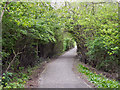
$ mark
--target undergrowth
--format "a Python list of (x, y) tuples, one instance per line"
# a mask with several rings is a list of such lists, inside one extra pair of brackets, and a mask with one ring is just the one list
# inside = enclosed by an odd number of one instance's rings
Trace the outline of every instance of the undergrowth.
[(80, 72), (86, 75), (87, 76), (89, 81), (93, 83), (93, 84), (99, 88), (120, 88), (120, 83), (117, 81), (111, 79), (111, 80), (107, 78), (101, 74), (96, 74), (94, 71), (94, 73), (91, 71), (86, 67), (80, 64), (79, 64), (77, 68), (79, 72)]
[(31, 74), (32, 76), (32, 72), (39, 67), (40, 64), (39, 64), (34, 67), (29, 67), (28, 66), (27, 71), (22, 71), (25, 70), (24, 67), (19, 67), (20, 71), (18, 72), (11, 72), (3, 73), (2, 76), (2, 83), (0, 87), (0, 90), (2, 90), (3, 87), (4, 89), (11, 88), (24, 88), (27, 81), (29, 80), (30, 76)]

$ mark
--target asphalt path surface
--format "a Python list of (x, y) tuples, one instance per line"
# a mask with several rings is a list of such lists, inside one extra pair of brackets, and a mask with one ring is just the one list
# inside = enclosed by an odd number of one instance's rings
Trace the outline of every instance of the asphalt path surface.
[(73, 72), (72, 67), (73, 69), (74, 58), (76, 55), (76, 47), (68, 51), (62, 55), (60, 56), (55, 60), (47, 64), (46, 68), (45, 69), (41, 74), (39, 80), (39, 88), (90, 88), (90, 86), (85, 83), (83, 79), (82, 79)]

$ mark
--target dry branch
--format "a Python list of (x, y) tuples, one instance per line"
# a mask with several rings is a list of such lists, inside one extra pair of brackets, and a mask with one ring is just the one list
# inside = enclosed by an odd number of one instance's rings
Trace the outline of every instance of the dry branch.
[[(14, 56), (12, 60), (9, 64), (5, 72), (6, 74), (7, 72), (13, 63), (15, 59), (18, 55), (22, 53), (23, 52), (17, 52), (16, 54), (13, 48), (13, 52)], [(27, 47), (26, 46), (26, 45), (25, 45), (22, 50)]]

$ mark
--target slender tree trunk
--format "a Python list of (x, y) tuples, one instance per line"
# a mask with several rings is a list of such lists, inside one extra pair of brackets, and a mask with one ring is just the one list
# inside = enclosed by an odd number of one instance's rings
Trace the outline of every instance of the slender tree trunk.
[(7, 1), (6, 3), (0, 16), (0, 22), (2, 22), (2, 18), (4, 14), (5, 10), (7, 6), (7, 4), (9, 4), (8, 0)]
[(16, 54), (13, 49), (14, 56), (12, 60), (9, 64), (5, 72), (6, 74), (7, 72), (15, 60), (18, 55), (22, 53), (23, 52), (19, 52)]
[(37, 39), (36, 51), (37, 51), (37, 57), (38, 55), (38, 50), (39, 52), (38, 48), (38, 44), (39, 44)]
[[(118, 20), (119, 26), (118, 27), (120, 32), (120, 0), (118, 3)], [(118, 73), (118, 79), (120, 82), (120, 61), (118, 61), (118, 71), (117, 69)]]

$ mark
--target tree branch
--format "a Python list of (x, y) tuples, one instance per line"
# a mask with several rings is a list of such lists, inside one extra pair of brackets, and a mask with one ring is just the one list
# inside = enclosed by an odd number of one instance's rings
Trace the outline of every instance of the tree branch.
[(23, 52), (18, 52), (17, 55), (13, 49), (14, 56), (12, 60), (9, 64), (5, 72), (6, 74), (7, 72), (12, 64), (13, 64), (14, 61), (17, 56)]
[[(23, 52), (17, 52), (16, 54), (13, 48), (13, 52), (14, 56), (12, 60), (9, 64), (5, 72), (6, 74), (7, 72), (13, 63), (15, 59), (18, 55), (22, 53)], [(27, 46), (25, 45), (22, 50)]]

